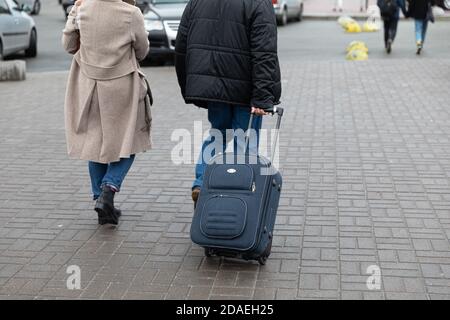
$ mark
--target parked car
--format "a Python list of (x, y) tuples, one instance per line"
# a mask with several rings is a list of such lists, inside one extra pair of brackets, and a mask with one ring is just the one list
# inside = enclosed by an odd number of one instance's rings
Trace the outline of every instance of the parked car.
[(301, 21), (303, 14), (303, 6), (304, 8), (303, 0), (272, 0), (272, 1), (277, 19), (277, 23), (280, 25), (286, 25), (289, 20)]
[(449, 10), (450, 10), (450, 0), (437, 0), (436, 3), (438, 5), (444, 9)]
[(35, 57), (37, 54), (37, 33), (34, 20), (24, 11), (31, 11), (25, 7), (27, 6), (19, 5), (15, 0), (0, 0), (0, 58), (22, 51), (25, 51), (25, 55), (28, 57)]
[[(189, 0), (138, 0), (136, 4), (140, 7), (144, 14), (146, 30), (149, 32), (150, 50), (149, 56), (147, 58), (158, 60), (164, 60), (173, 57), (175, 49), (175, 43), (178, 29), (182, 15)], [(148, 1), (147, 7), (141, 4), (144, 1)]]
[(30, 14), (31, 13), (33, 15), (37, 15), (40, 13), (41, 7), (41, 0), (16, 0), (19, 5), (27, 5), (31, 10)]
[(73, 5), (74, 5), (75, 1), (76, 0), (61, 0), (61, 2), (62, 8), (66, 18), (68, 17), (69, 12), (68, 12)]

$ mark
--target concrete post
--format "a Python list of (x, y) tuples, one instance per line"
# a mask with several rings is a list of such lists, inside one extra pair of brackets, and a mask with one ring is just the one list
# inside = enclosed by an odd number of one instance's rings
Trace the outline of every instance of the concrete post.
[(26, 62), (23, 60), (13, 60), (9, 61), (0, 61), (0, 81), (18, 81), (25, 80), (26, 78)]

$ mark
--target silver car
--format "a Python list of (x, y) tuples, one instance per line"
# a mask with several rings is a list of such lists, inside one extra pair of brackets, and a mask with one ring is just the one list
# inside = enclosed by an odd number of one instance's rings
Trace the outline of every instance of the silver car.
[(277, 19), (277, 23), (280, 25), (286, 25), (289, 20), (301, 21), (303, 14), (303, 0), (272, 0), (272, 1)]
[(19, 52), (24, 50), (27, 57), (35, 57), (37, 54), (37, 34), (34, 20), (26, 13), (23, 5), (18, 5), (14, 0), (0, 0), (0, 59), (8, 55)]

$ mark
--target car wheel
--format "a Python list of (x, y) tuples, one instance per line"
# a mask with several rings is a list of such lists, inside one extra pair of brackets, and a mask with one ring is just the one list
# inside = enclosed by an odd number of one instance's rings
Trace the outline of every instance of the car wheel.
[(36, 15), (40, 14), (41, 4), (39, 0), (36, 0), (34, 4), (33, 9), (31, 13), (31, 14)]
[(1, 40), (0, 42), (0, 61), (4, 60), (3, 59), (3, 46)]
[(288, 15), (287, 8), (284, 8), (282, 12), (282, 14), (278, 22), (279, 25), (284, 26), (288, 23)]
[(30, 43), (29, 48), (25, 50), (25, 55), (28, 57), (36, 57), (37, 53), (37, 34), (35, 29), (32, 29), (30, 36)]
[(450, 0), (444, 0), (443, 2), (443, 6), (444, 6), (446, 10), (450, 10)]
[(299, 22), (302, 21), (303, 13), (303, 2), (300, 6), (298, 15), (297, 16), (295, 20)]

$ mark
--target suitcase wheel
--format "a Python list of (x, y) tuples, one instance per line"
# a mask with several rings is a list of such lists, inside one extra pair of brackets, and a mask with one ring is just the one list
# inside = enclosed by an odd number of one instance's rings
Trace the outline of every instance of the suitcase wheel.
[(263, 255), (265, 256), (260, 256), (258, 259), (259, 264), (261, 265), (265, 265), (267, 260), (267, 256)]
[(270, 233), (269, 235), (269, 239), (270, 239), (268, 244), (265, 250), (261, 256), (259, 257), (258, 257), (257, 261), (258, 261), (260, 265), (265, 265), (268, 258), (271, 252), (272, 244), (272, 237)]
[(206, 257), (211, 257), (213, 253), (211, 249), (207, 248), (205, 248), (204, 251), (204, 253)]

